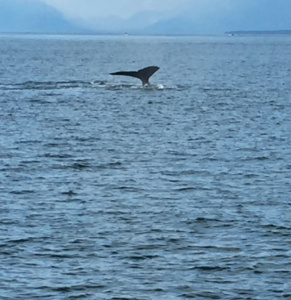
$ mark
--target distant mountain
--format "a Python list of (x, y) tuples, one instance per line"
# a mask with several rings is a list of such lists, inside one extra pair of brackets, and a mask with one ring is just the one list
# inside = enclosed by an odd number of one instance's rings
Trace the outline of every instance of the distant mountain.
[(32, 0), (31, 1), (13, 0), (0, 0), (0, 32), (34, 33), (83, 33), (88, 31), (64, 18), (61, 12), (41, 2)]
[(243, 31), (265, 31), (291, 30), (291, 0), (202, 0), (190, 1), (186, 6), (182, 6), (174, 11), (170, 11), (165, 8), (164, 13), (153, 11), (146, 11), (140, 12), (127, 19), (120, 18), (119, 16), (107, 16), (102, 18), (98, 18), (71, 20), (65, 18), (61, 12), (39, 0), (0, 0), (0, 32), (60, 33), (89, 33), (122, 34), (126, 32), (130, 34), (172, 35), (223, 34), (224, 32)]
[(111, 16), (100, 18), (100, 17), (90, 21), (83, 22), (87, 28), (90, 28), (96, 32), (102, 33), (117, 34), (122, 34), (126, 33), (135, 34), (139, 34), (143, 33), (144, 29), (158, 21), (161, 17), (161, 13), (159, 13), (152, 11), (143, 11), (145, 12), (140, 12), (127, 19), (122, 18), (117, 16)]
[(198, 22), (193, 19), (182, 17), (176, 17), (172, 18), (159, 21), (154, 24), (147, 27), (142, 31), (144, 34), (171, 35), (189, 35), (202, 34), (202, 27)]
[(285, 30), (291, 29), (291, 0), (285, 0), (220, 0), (216, 2), (212, 0), (201, 0), (200, 5), (196, 1), (188, 5), (186, 9), (173, 17), (157, 21), (156, 23), (146, 27), (143, 32), (146, 34), (219, 34), (229, 31), (262, 31)]

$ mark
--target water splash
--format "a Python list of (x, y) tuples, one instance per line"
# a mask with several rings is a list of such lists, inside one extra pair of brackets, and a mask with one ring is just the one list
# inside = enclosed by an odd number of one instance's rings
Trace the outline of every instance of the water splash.
[(20, 83), (11, 83), (7, 84), (3, 83), (0, 83), (0, 90), (53, 90), (76, 89), (94, 89), (117, 90), (148, 90), (152, 91), (159, 90), (181, 90), (188, 89), (190, 86), (183, 86), (179, 85), (171, 86), (166, 86), (162, 84), (151, 85), (147, 85), (143, 86), (142, 85), (122, 84), (114, 84), (108, 81), (95, 80), (91, 81), (73, 80), (69, 81), (27, 81)]

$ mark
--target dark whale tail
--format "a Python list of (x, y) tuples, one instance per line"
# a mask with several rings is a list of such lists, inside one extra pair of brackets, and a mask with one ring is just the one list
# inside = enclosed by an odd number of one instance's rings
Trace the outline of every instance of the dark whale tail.
[(109, 74), (112, 75), (118, 75), (129, 76), (137, 78), (141, 80), (143, 84), (144, 85), (149, 84), (149, 79), (155, 72), (159, 70), (159, 67), (155, 66), (150, 66), (145, 68), (144, 68), (137, 71), (123, 71), (112, 73)]

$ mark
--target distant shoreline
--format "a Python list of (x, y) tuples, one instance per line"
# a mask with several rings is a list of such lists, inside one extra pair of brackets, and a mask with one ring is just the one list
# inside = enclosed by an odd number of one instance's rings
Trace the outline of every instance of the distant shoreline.
[(34, 31), (21, 32), (11, 31), (13, 32), (5, 31), (0, 31), (0, 35), (57, 35), (61, 35), (72, 36), (76, 35), (85, 36), (142, 36), (157, 36), (155, 37), (162, 36), (172, 36), (176, 37), (195, 36), (217, 36), (228, 35), (232, 36), (239, 35), (258, 35), (256, 36), (263, 35), (291, 35), (291, 30), (282, 30), (254, 31), (250, 30), (246, 31), (242, 30), (235, 31), (227, 31), (223, 33), (217, 34), (150, 34), (132, 33), (110, 32), (97, 32), (93, 31), (71, 32), (72, 31), (64, 32), (61, 31), (57, 32), (45, 32), (47, 31), (41, 32)]
[(258, 31), (251, 31), (253, 30), (246, 31), (240, 30), (242, 31), (227, 31), (226, 34), (233, 35), (291, 35), (291, 30), (276, 30)]

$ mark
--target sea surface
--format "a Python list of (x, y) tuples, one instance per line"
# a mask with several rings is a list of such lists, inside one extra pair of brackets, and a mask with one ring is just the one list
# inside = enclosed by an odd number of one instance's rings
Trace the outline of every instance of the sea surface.
[[(291, 36), (139, 37), (117, 36), (1, 35), (0, 40), (0, 300), (45, 299), (158, 300), (185, 299), (259, 300), (291, 299)], [(123, 70), (136, 70), (155, 64), (161, 69), (151, 77), (152, 86), (144, 87), (137, 78), (108, 75)]]

